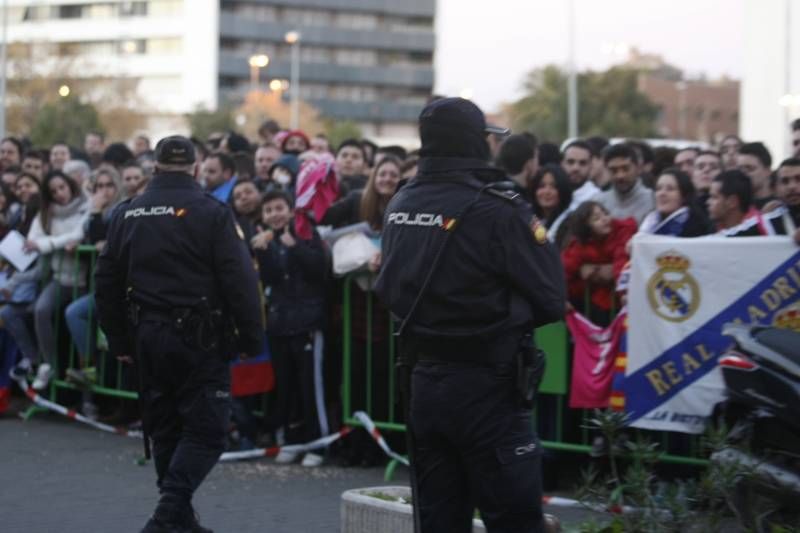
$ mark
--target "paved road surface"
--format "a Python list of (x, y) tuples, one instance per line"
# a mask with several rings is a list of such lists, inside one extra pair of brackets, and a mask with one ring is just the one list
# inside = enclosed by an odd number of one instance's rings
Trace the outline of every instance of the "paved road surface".
[[(4, 533), (117, 533), (138, 532), (152, 511), (156, 501), (155, 475), (152, 465), (138, 466), (135, 461), (142, 455), (140, 441), (94, 430), (55, 415), (44, 414), (26, 422), (14, 417), (0, 418), (0, 469), (3, 479), (0, 485), (0, 530)], [(196, 495), (195, 504), (204, 524), (218, 533), (275, 532), (335, 532), (339, 530), (340, 494), (346, 489), (384, 485), (382, 469), (323, 467), (315, 469), (276, 465), (269, 459), (217, 465)], [(565, 522), (575, 524), (587, 515), (583, 513), (555, 511)], [(393, 484), (407, 483), (406, 473), (400, 468)]]

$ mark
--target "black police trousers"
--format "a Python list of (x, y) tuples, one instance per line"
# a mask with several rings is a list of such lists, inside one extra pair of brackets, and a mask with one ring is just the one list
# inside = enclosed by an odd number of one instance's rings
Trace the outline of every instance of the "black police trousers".
[(478, 508), (489, 533), (537, 533), (542, 531), (541, 453), (538, 441), (532, 427), (530, 411), (520, 407), (516, 400), (514, 384), (514, 367), (510, 364), (483, 365), (471, 363), (444, 363), (423, 361), (416, 364), (412, 374), (411, 425), (415, 442), (414, 465), (419, 491), (422, 533), (471, 532), (474, 509)]
[(221, 356), (204, 352), (189, 346), (171, 324), (164, 322), (152, 322), (145, 320), (138, 325), (136, 335), (137, 353), (144, 375), (144, 422), (153, 445), (152, 449), (161, 497), (160, 506), (165, 505), (186, 509), (190, 504), (193, 494), (213, 467), (223, 451), (230, 417), (230, 380), (229, 365)]

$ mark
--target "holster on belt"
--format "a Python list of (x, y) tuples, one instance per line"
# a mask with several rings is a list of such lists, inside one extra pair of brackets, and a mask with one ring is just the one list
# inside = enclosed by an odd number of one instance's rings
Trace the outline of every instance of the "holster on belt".
[(531, 335), (525, 335), (521, 341), (515, 357), (516, 375), (516, 390), (518, 399), (520, 406), (526, 409), (531, 409), (535, 406), (536, 396), (544, 374), (546, 366), (546, 354), (541, 350), (535, 346)]

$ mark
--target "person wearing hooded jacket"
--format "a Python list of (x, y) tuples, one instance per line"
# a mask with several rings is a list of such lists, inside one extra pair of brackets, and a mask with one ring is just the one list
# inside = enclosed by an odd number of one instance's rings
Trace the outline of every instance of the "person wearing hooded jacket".
[(564, 317), (566, 294), (559, 253), (547, 239), (546, 232), (525, 201), (504, 182), (505, 173), (489, 165), (490, 151), (486, 136), (498, 129), (487, 126), (482, 111), (469, 100), (445, 97), (426, 105), (420, 116), (421, 149), (418, 175), (396, 193), (386, 210), (382, 243), (382, 263), (375, 290), (400, 322), (401, 355), (413, 365), (410, 388), (409, 430), (412, 437), (412, 478), (418, 481), (415, 499), (422, 532), (471, 532), (474, 506), (478, 508), (489, 531), (540, 532), (550, 530), (556, 520), (543, 516), (541, 504), (541, 447), (530, 422), (530, 410), (515, 387), (517, 354), (528, 351), (532, 329)]

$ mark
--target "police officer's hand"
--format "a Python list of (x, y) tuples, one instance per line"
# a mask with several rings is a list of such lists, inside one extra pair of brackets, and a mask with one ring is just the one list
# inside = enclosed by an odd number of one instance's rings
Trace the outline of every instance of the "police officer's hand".
[(265, 250), (268, 246), (270, 242), (274, 239), (274, 232), (271, 230), (266, 230), (256, 235), (252, 238), (250, 243), (252, 248), (258, 250)]
[(105, 247), (106, 243), (106, 240), (100, 240), (102, 241), (98, 241), (95, 245), (95, 249), (98, 251), (96, 252), (102, 252)]
[(6, 301), (10, 301), (12, 297), (12, 294), (10, 290), (6, 288), (2, 288), (1, 290), (0, 288), (0, 297), (2, 297), (2, 299)]
[(280, 239), (285, 246), (290, 248), (295, 246), (297, 243), (296, 239), (291, 235), (290, 231), (287, 230), (282, 233)]
[(67, 253), (71, 253), (75, 251), (79, 244), (79, 241), (70, 241), (72, 242), (68, 242), (65, 246), (64, 249)]

